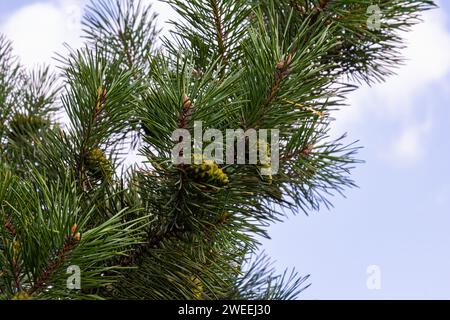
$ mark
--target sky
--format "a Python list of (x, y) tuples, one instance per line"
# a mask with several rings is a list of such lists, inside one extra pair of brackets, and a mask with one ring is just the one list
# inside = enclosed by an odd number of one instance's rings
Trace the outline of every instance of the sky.
[[(309, 274), (311, 286), (300, 295), (300, 299), (450, 299), (450, 146), (449, 141), (450, 131), (450, 2), (438, 1), (440, 8), (426, 13), (423, 17), (424, 22), (405, 35), (409, 47), (402, 52), (408, 60), (398, 70), (398, 74), (382, 84), (361, 87), (349, 97), (349, 105), (336, 113), (333, 134), (348, 133), (349, 140), (358, 140), (362, 148), (358, 157), (366, 162), (357, 166), (351, 175), (359, 187), (345, 192), (346, 198), (338, 196), (332, 199), (335, 208), (312, 212), (307, 216), (300, 212), (287, 218), (285, 222), (270, 226), (270, 240), (263, 240), (263, 249), (276, 261), (274, 267), (281, 272), (286, 268), (292, 268), (304, 275)], [(28, 68), (43, 63), (54, 65), (54, 52), (63, 52), (64, 41), (74, 47), (81, 45), (80, 17), (85, 0), (0, 0), (0, 31), (13, 41), (15, 52)], [(153, 8), (160, 14), (160, 25), (168, 30), (165, 22), (174, 15), (166, 4), (156, 3)]]

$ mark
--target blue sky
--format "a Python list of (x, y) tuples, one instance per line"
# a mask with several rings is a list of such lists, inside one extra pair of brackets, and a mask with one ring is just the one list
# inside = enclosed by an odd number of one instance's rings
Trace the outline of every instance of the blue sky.
[[(333, 199), (334, 209), (312, 213), (307, 217), (300, 213), (270, 228), (271, 240), (263, 242), (264, 249), (276, 261), (275, 265), (280, 271), (287, 267), (293, 267), (302, 274), (311, 274), (311, 287), (302, 294), (301, 299), (450, 299), (450, 149), (448, 141), (450, 134), (450, 3), (440, 0), (441, 9), (426, 14), (424, 23), (413, 30), (407, 37), (410, 46), (403, 54), (410, 59), (400, 70), (398, 76), (389, 79), (385, 84), (362, 88), (349, 97), (349, 106), (337, 113), (334, 134), (348, 132), (350, 139), (359, 139), (363, 148), (358, 156), (367, 162), (354, 169), (353, 178), (361, 188), (346, 191), (346, 199), (339, 197)], [(79, 18), (84, 0), (26, 0), (14, 1), (0, 0), (0, 32), (6, 33), (14, 42), (16, 50), (25, 64), (31, 66), (37, 63), (50, 63), (54, 52), (60, 50), (63, 41), (75, 46), (79, 44)], [(367, 286), (367, 266), (379, 266), (381, 289), (369, 290)], [(166, 5), (160, 4), (156, 8), (162, 12), (161, 21), (172, 15)]]

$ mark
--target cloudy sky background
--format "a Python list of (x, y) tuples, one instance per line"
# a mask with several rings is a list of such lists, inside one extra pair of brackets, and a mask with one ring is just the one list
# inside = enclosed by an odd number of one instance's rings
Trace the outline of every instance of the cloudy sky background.
[[(361, 88), (350, 97), (348, 106), (336, 114), (335, 134), (348, 132), (351, 139), (358, 139), (364, 148), (358, 156), (367, 162), (358, 166), (352, 175), (361, 188), (347, 191), (347, 198), (336, 197), (333, 201), (334, 209), (313, 213), (308, 217), (300, 214), (270, 228), (272, 239), (264, 242), (265, 251), (276, 260), (275, 266), (279, 271), (292, 266), (302, 274), (310, 274), (312, 286), (302, 294), (301, 298), (314, 299), (450, 299), (450, 143), (450, 5), (449, 1), (437, 1), (441, 8), (425, 14), (423, 23), (406, 36), (409, 46), (404, 52), (408, 63), (399, 69), (398, 74), (383, 84)], [(66, 42), (74, 47), (80, 46), (80, 19), (85, 0), (0, 0), (0, 31), (13, 41), (15, 52), (26, 66), (47, 63), (54, 65), (54, 52), (64, 52), (62, 43)], [(368, 266), (379, 266), (381, 289), (373, 291), (367, 287)], [(174, 16), (166, 4), (156, 3), (154, 7), (160, 14), (160, 24)]]

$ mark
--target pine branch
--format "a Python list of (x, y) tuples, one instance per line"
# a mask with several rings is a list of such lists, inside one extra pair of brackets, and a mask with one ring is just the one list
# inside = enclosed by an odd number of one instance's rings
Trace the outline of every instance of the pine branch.
[[(259, 110), (259, 120), (263, 116), (275, 98), (280, 88), (282, 82), (289, 74), (289, 68), (292, 61), (292, 55), (290, 52), (284, 59), (277, 63), (273, 81), (270, 87), (269, 92), (263, 104)], [(258, 119), (257, 125), (256, 123), (256, 128), (259, 128), (260, 124)]]
[(332, 0), (319, 0), (319, 1), (314, 7), (311, 14), (312, 16), (311, 20), (313, 24), (315, 22), (318, 16), (327, 6)]
[[(331, 141), (328, 132), (333, 123), (330, 112), (344, 105), (346, 95), (357, 87), (353, 80), (380, 81), (393, 72), (387, 65), (402, 61), (397, 51), (403, 46), (398, 32), (406, 30), (419, 21), (421, 12), (434, 6), (430, 0), (385, 0), (378, 2), (383, 16), (380, 30), (367, 27), (367, 9), (372, 0), (192, 0), (167, 0), (181, 17), (174, 25), (173, 37), (163, 39), (159, 54), (153, 54), (157, 31), (151, 7), (140, 1), (122, 0), (100, 0), (91, 2), (83, 19), (86, 47), (60, 56), (64, 86), (62, 92), (53, 86), (57, 78), (44, 68), (28, 73), (18, 64), (9, 42), (0, 36), (0, 162), (9, 164), (0, 166), (0, 298), (67, 299), (105, 298), (136, 299), (294, 299), (305, 288), (307, 279), (294, 272), (276, 275), (266, 259), (249, 259), (257, 251), (259, 237), (268, 237), (267, 227), (274, 222), (283, 220), (286, 211), (305, 212), (331, 206), (330, 196), (355, 185), (350, 175), (358, 148), (343, 137)], [(202, 121), (203, 129), (214, 128), (218, 137), (228, 129), (275, 128), (279, 130), (279, 172), (269, 177), (261, 175), (262, 163), (242, 165), (209, 161), (191, 164), (172, 163), (173, 134), (176, 129), (188, 129), (192, 139), (195, 121)], [(120, 158), (132, 132), (139, 132), (132, 141), (141, 145), (139, 152), (147, 161), (120, 173)], [(66, 268), (77, 264), (83, 272), (83, 290), (66, 290)], [(61, 111), (57, 102), (59, 97), (70, 121), (66, 129), (59, 127), (54, 115)]]
[(12, 220), (6, 219), (6, 222), (4, 223), (4, 227), (13, 237), (16, 236), (17, 232), (14, 226), (11, 221)]
[(71, 238), (65, 242), (63, 246), (56, 255), (56, 257), (44, 268), (42, 272), (37, 278), (31, 287), (26, 293), (30, 296), (46, 288), (55, 271), (58, 269), (67, 258), (67, 257), (77, 244), (75, 238)]
[(170, 21), (175, 27), (173, 34), (176, 37), (174, 42), (166, 40), (164, 43), (165, 47), (174, 55), (181, 50), (188, 48), (193, 48), (189, 50), (195, 53), (195, 68), (202, 72), (218, 59), (221, 63), (216, 66), (220, 69), (220, 77), (222, 78), (231, 65), (238, 63), (240, 55), (240, 46), (243, 40), (247, 37), (246, 30), (249, 23), (248, 18), (252, 10), (253, 4), (246, 0), (231, 1), (217, 0), (195, 0), (188, 3), (182, 0), (164, 0), (169, 3), (183, 19), (185, 21)]
[[(226, 65), (227, 57), (226, 59), (227, 52), (226, 54), (225, 41), (226, 35), (224, 32), (222, 19), (222, 15), (219, 8), (217, 1), (218, 0), (209, 0), (212, 11), (214, 16), (215, 24), (217, 39), (218, 46), (221, 58), (221, 63), (224, 67)], [(223, 71), (224, 73), (223, 68), (221, 72), (223, 78)]]
[(87, 5), (87, 10), (82, 20), (84, 36), (92, 48), (98, 48), (107, 53), (108, 57), (125, 65), (123, 70), (134, 68), (140, 70), (144, 74), (148, 71), (149, 63), (149, 57), (153, 52), (157, 36), (160, 31), (156, 26), (156, 21), (157, 15), (153, 13), (151, 6), (145, 4), (140, 0), (135, 1), (121, 0), (101, 0)]

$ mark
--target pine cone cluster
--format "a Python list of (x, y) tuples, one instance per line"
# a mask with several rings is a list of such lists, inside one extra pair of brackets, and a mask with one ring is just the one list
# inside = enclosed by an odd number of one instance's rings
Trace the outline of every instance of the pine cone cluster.
[(220, 187), (225, 186), (229, 183), (229, 179), (227, 175), (223, 172), (221, 168), (219, 168), (215, 162), (211, 160), (203, 160), (201, 164), (193, 164), (187, 167), (187, 172), (189, 176), (194, 180), (199, 182), (203, 182), (215, 185)]
[(86, 164), (87, 164), (88, 171), (94, 178), (109, 181), (112, 179), (113, 171), (110, 161), (106, 157), (103, 151), (99, 148), (93, 148), (90, 152), (87, 158)]

